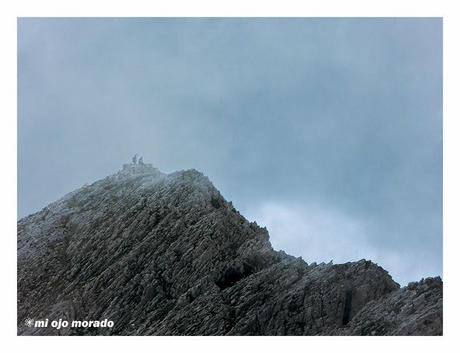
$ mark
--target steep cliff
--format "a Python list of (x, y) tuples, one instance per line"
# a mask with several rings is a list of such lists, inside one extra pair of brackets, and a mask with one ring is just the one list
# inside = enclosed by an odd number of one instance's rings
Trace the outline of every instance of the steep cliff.
[[(164, 174), (149, 165), (127, 165), (118, 173), (77, 190), (18, 222), (18, 335), (358, 335), (442, 335), (442, 281), (438, 278), (425, 280), (400, 289), (384, 269), (369, 261), (362, 260), (339, 265), (307, 263), (302, 260), (272, 249), (267, 230), (247, 221), (219, 192), (205, 176), (194, 170)], [(35, 327), (32, 321), (45, 320), (112, 320), (114, 327)]]

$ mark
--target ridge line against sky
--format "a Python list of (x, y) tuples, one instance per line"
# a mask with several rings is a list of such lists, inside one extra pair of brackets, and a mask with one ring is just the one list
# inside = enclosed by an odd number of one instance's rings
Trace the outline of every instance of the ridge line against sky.
[[(268, 225), (272, 242), (285, 250), (293, 249), (310, 262), (333, 256), (355, 260), (368, 253), (402, 284), (425, 276), (442, 274), (442, 19), (432, 18), (338, 19), (221, 19), (217, 18), (149, 19), (19, 18), (18, 23), (18, 211), (19, 218), (36, 211), (76, 188), (110, 174), (137, 152), (162, 170), (169, 171), (194, 168), (209, 176), (214, 185), (247, 217), (256, 217), (259, 224)], [(313, 248), (318, 259), (311, 259)], [(319, 246), (326, 239), (327, 247)]]

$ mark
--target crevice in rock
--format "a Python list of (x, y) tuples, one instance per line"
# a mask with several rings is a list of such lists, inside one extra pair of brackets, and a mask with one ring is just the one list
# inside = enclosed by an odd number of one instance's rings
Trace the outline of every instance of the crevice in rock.
[(241, 266), (232, 266), (226, 269), (222, 274), (219, 279), (215, 282), (218, 287), (222, 290), (232, 286), (244, 278), (250, 275), (254, 272), (252, 267), (246, 264), (242, 264)]
[(342, 321), (342, 325), (347, 325), (350, 320), (351, 308), (352, 296), (352, 292), (351, 290), (347, 290), (345, 296), (345, 301), (343, 314)]

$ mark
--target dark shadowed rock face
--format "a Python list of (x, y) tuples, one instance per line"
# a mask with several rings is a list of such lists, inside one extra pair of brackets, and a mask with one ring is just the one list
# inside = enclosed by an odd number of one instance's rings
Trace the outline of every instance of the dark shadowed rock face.
[[(166, 175), (148, 165), (126, 167), (121, 172), (74, 191), (37, 213), (18, 221), (18, 334), (25, 335), (346, 335), (442, 335), (442, 283), (440, 279), (428, 279), (401, 289), (381, 267), (366, 260), (338, 265), (308, 263), (271, 248), (267, 230), (247, 221), (219, 192), (204, 175), (194, 170), (183, 171)], [(57, 320), (113, 320), (113, 328), (44, 328), (28, 327), (24, 323), (27, 318)]]

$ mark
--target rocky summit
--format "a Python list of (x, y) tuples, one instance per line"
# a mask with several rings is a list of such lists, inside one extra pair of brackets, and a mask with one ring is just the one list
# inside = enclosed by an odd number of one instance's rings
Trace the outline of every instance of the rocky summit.
[(309, 263), (272, 248), (267, 230), (247, 221), (219, 192), (205, 176), (194, 169), (165, 174), (150, 165), (135, 162), (125, 165), (120, 172), (74, 191), (36, 213), (18, 221), (18, 281), (18, 335), (442, 335), (442, 282), (440, 278), (428, 278), (401, 288), (382, 267), (365, 260), (334, 265)]

